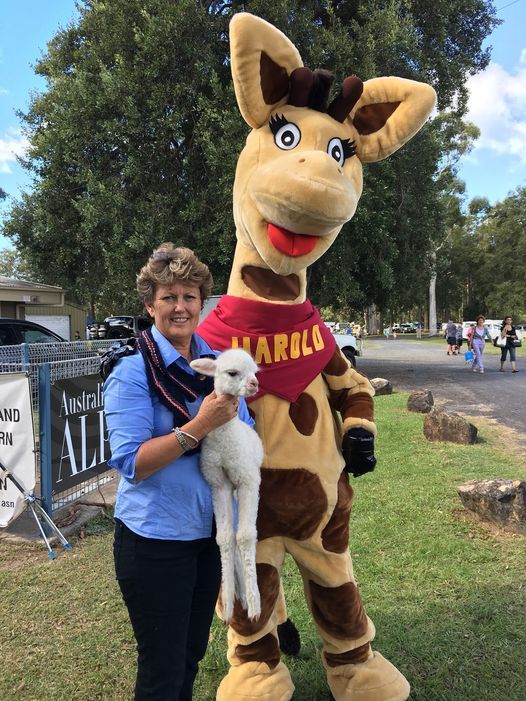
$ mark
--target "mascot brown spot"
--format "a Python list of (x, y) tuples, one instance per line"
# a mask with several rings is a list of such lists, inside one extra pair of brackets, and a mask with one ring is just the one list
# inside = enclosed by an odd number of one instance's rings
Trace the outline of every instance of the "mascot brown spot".
[(367, 619), (356, 584), (349, 582), (339, 587), (332, 588), (319, 585), (312, 581), (308, 581), (312, 600), (312, 611), (314, 619), (319, 626), (336, 638), (343, 639), (356, 639), (364, 635), (367, 629)]
[(278, 469), (262, 468), (261, 475), (260, 498), (257, 523), (258, 540), (277, 536), (285, 536), (299, 540), (305, 540), (313, 534), (327, 510), (327, 497), (318, 477), (305, 469)]
[(289, 415), (296, 429), (302, 434), (308, 436), (313, 434), (318, 416), (318, 409), (315, 401), (308, 393), (302, 393), (295, 402), (291, 402), (289, 409)]
[(342, 473), (338, 485), (338, 500), (331, 518), (325, 527), (322, 532), (322, 542), (325, 549), (330, 552), (341, 553), (347, 550), (349, 543), (349, 532), (348, 528), (353, 496), (353, 490), (349, 483), (349, 479), (347, 473)]

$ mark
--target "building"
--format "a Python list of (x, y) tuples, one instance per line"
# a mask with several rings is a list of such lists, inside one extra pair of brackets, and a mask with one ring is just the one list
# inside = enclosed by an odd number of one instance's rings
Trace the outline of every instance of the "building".
[(65, 301), (65, 293), (61, 287), (0, 276), (0, 317), (24, 319), (38, 323), (60, 335), (67, 340), (73, 340), (77, 331), (79, 331), (81, 338), (85, 339), (86, 329), (86, 309), (79, 305)]

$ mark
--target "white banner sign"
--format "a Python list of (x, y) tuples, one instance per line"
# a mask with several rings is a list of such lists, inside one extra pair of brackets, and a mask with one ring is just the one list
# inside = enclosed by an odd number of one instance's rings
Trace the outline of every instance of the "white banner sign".
[[(13, 476), (25, 491), (32, 493), (36, 483), (35, 443), (29, 378), (26, 373), (0, 374), (0, 462)], [(0, 527), (5, 527), (25, 509), (24, 496), (2, 469), (0, 469)]]

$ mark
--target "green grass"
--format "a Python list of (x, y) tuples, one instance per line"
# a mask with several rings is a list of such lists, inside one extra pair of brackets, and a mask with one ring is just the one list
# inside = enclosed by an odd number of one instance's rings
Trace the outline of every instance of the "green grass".
[[(481, 442), (473, 446), (428, 443), (422, 436), (422, 416), (405, 411), (406, 394), (379, 397), (376, 402), (380, 436), (377, 441), (378, 469), (372, 474), (353, 481), (355, 500), (351, 525), (351, 547), (355, 570), (367, 611), (378, 629), (374, 647), (400, 667), (412, 684), (412, 701), (525, 701), (524, 661), (526, 634), (525, 538), (501, 535), (463, 518), (455, 486), (471, 478), (526, 478), (526, 462), (503, 451), (494, 429), (480, 425)], [(133, 636), (114, 579), (111, 557), (111, 536), (108, 519), (100, 518), (89, 525), (85, 539), (76, 541), (72, 552), (52, 563), (42, 547), (0, 543), (0, 652), (1, 656), (0, 695), (1, 701), (122, 701), (131, 698), (135, 657)], [(321, 646), (304, 604), (301, 581), (289, 559), (284, 574), (289, 613), (302, 633), (301, 657), (287, 661), (296, 686), (295, 701), (328, 701), (328, 692), (319, 656)], [(199, 674), (194, 697), (198, 701), (213, 701), (219, 681), (226, 671), (226, 629), (216, 620), (212, 628), (210, 645)]]

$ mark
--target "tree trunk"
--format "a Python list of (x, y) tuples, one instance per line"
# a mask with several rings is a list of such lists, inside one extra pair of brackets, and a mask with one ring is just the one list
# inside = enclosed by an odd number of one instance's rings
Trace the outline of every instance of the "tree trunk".
[(428, 334), (430, 337), (437, 335), (437, 324), (436, 301), (436, 281), (437, 277), (436, 268), (436, 251), (431, 251), (431, 276), (429, 286), (429, 330)]
[(376, 305), (372, 304), (367, 308), (365, 314), (367, 334), (374, 335), (380, 332), (380, 325)]

